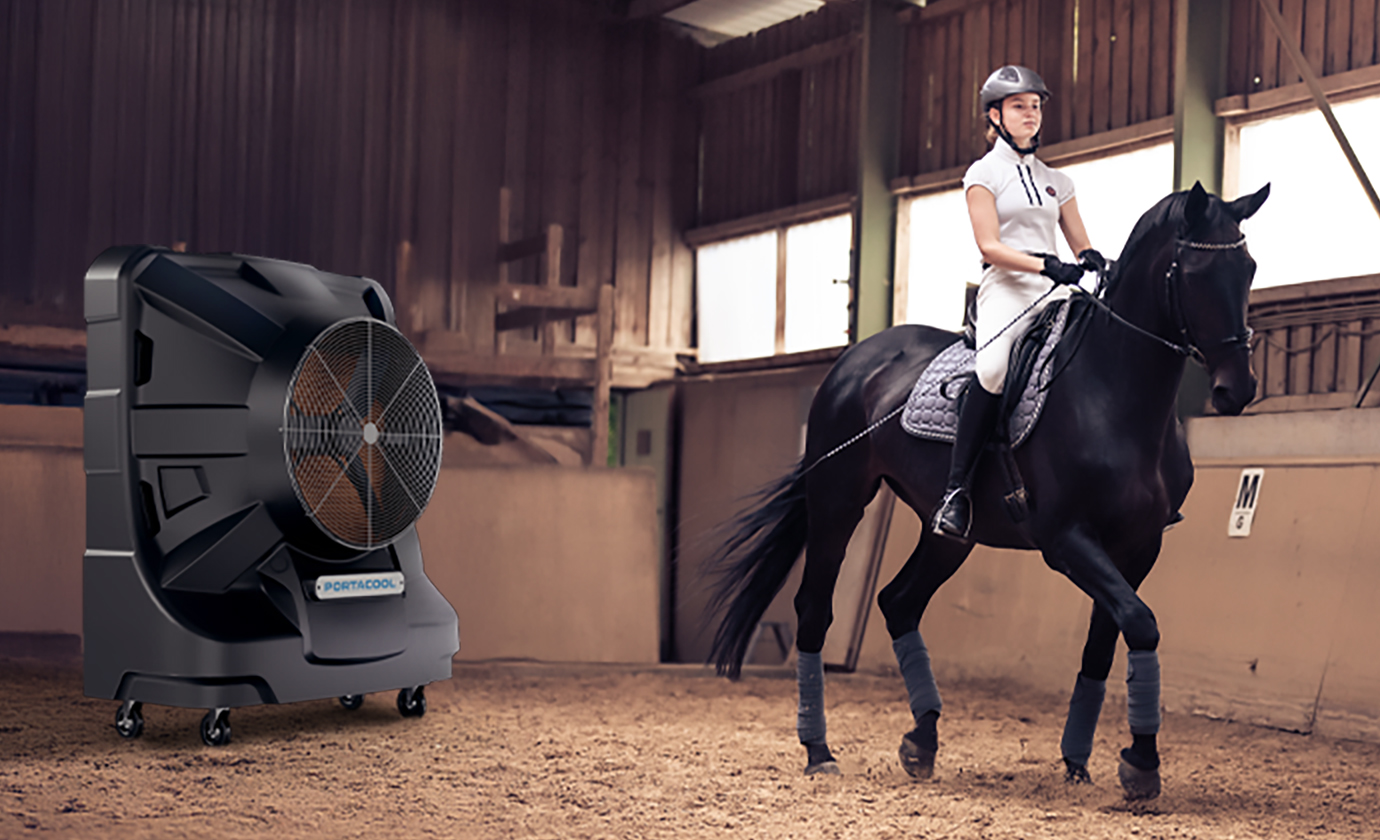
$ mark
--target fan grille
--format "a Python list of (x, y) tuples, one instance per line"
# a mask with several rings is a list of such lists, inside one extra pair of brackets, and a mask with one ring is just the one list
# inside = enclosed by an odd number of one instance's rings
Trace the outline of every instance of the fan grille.
[(352, 548), (373, 549), (390, 543), (421, 516), (434, 490), (441, 462), (442, 422), (436, 389), (421, 357), (403, 335), (385, 323), (368, 318), (341, 321), (323, 331), (305, 351), (289, 384), (283, 423), (284, 450), (294, 491), (307, 514), (333, 539)]

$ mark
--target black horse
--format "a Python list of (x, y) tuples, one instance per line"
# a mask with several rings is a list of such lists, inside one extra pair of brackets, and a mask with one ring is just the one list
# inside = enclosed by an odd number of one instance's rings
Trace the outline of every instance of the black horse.
[[(1259, 209), (1270, 188), (1228, 203), (1196, 186), (1168, 196), (1140, 217), (1108, 279), (1105, 293), (1089, 313), (1076, 351), (1056, 354), (1057, 376), (1050, 387), (1040, 420), (1014, 455), (1028, 492), (1028, 515), (1017, 524), (1002, 498), (1010, 485), (1000, 460), (986, 453), (975, 470), (971, 540), (989, 546), (1040, 550), (1047, 564), (1092, 597), (1094, 607), (1062, 745), (1068, 781), (1089, 782), (1086, 766), (1119, 633), (1128, 643), (1128, 711), (1134, 744), (1121, 752), (1119, 775), (1128, 799), (1158, 796), (1159, 669), (1156, 617), (1135, 592), (1158, 558), (1163, 532), (1188, 494), (1194, 472), (1175, 407), (1186, 358), (1194, 355), (1210, 372), (1212, 406), (1223, 415), (1238, 415), (1256, 394), (1245, 315), (1254, 269), (1238, 224)], [(717, 605), (725, 611), (710, 654), (720, 673), (737, 677), (752, 633), (804, 548), (804, 577), (795, 598), (800, 688), (799, 737), (808, 754), (806, 773), (839, 772), (825, 740), (820, 652), (832, 617), (832, 595), (848, 541), (883, 480), (927, 524), (945, 490), (950, 446), (912, 437), (893, 418), (926, 365), (958, 335), (922, 326), (903, 324), (848, 348), (824, 379), (810, 409), (805, 455), (793, 471), (763, 491), (757, 503), (729, 524), (732, 534), (717, 554)], [(937, 748), (939, 699), (918, 625), (933, 594), (962, 564), (974, 545), (934, 534), (928, 526), (906, 564), (878, 597), (909, 694), (916, 727), (901, 739), (900, 761), (914, 777), (930, 776)]]

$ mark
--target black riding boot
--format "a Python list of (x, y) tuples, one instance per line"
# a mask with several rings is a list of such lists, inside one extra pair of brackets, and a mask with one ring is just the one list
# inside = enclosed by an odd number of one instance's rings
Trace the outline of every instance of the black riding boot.
[(992, 430), (999, 411), (1001, 395), (988, 393), (974, 377), (970, 384), (960, 416), (953, 452), (949, 479), (945, 494), (932, 524), (936, 533), (961, 540), (967, 540), (971, 524), (971, 505), (968, 491), (974, 468)]

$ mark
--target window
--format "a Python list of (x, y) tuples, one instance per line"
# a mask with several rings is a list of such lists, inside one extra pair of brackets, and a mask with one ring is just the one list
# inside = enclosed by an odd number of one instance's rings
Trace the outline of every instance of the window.
[[(1310, 281), (1380, 273), (1380, 253), (1372, 244), (1380, 240), (1380, 220), (1320, 112), (1314, 110), (1240, 126), (1236, 179), (1239, 195), (1248, 195), (1270, 182), (1271, 196), (1256, 216), (1243, 223), (1251, 253), (1258, 265), (1253, 287), (1258, 288)], [(1380, 122), (1380, 96), (1334, 106), (1334, 113), (1373, 184), (1380, 178), (1380, 136), (1374, 129)]]
[[(700, 362), (718, 362), (842, 346), (848, 344), (850, 254), (852, 231), (852, 218), (847, 214), (701, 246), (696, 251), (698, 340)], [(783, 311), (777, 312), (777, 300), (784, 299)], [(778, 277), (783, 285), (778, 295)]]
[[(962, 326), (966, 287), (981, 281), (981, 256), (975, 244), (962, 189), (954, 189), (910, 199), (910, 232), (905, 321), (955, 330)], [(1093, 246), (1110, 259), (1115, 259), (1138, 218), (1173, 189), (1173, 146), (1169, 142), (1142, 149), (1059, 168), (1074, 179), (1079, 210)], [(1056, 238), (1062, 259), (1073, 260), (1061, 232)]]

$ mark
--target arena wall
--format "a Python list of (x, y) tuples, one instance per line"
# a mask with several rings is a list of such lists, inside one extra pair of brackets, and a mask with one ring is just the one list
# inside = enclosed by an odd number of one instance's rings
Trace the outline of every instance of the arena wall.
[[(428, 576), (457, 609), (460, 619), (462, 659), (525, 658), (559, 661), (655, 662), (659, 659), (655, 481), (649, 469), (591, 469), (522, 464), (478, 467), (444, 466), (433, 499), (419, 526)], [(81, 627), (81, 560), (85, 546), (85, 486), (82, 455), (82, 412), (76, 408), (0, 405), (0, 579), (0, 656), (78, 650)], [(453, 449), (463, 451), (461, 436), (447, 435)]]
[[(1380, 567), (1373, 549), (1380, 541), (1380, 417), (1369, 409), (1190, 419), (1189, 437), (1196, 464), (1196, 483), (1183, 509), (1187, 519), (1166, 534), (1163, 552), (1141, 592), (1159, 619), (1164, 701), (1166, 708), (1345, 738), (1380, 739), (1380, 622), (1373, 608), (1380, 596)], [(1071, 690), (1091, 609), (1089, 599), (1032, 553), (979, 549), (934, 599), (921, 625), (940, 678), (1004, 677), (1047, 691)], [(1228, 524), (1243, 467), (1265, 469), (1250, 536), (1228, 538)], [(919, 522), (910, 511), (897, 508), (879, 578), (884, 583), (899, 569), (918, 537)], [(895, 667), (879, 610), (872, 605), (860, 668)], [(1108, 691), (1115, 698), (1125, 673), (1121, 652)]]

